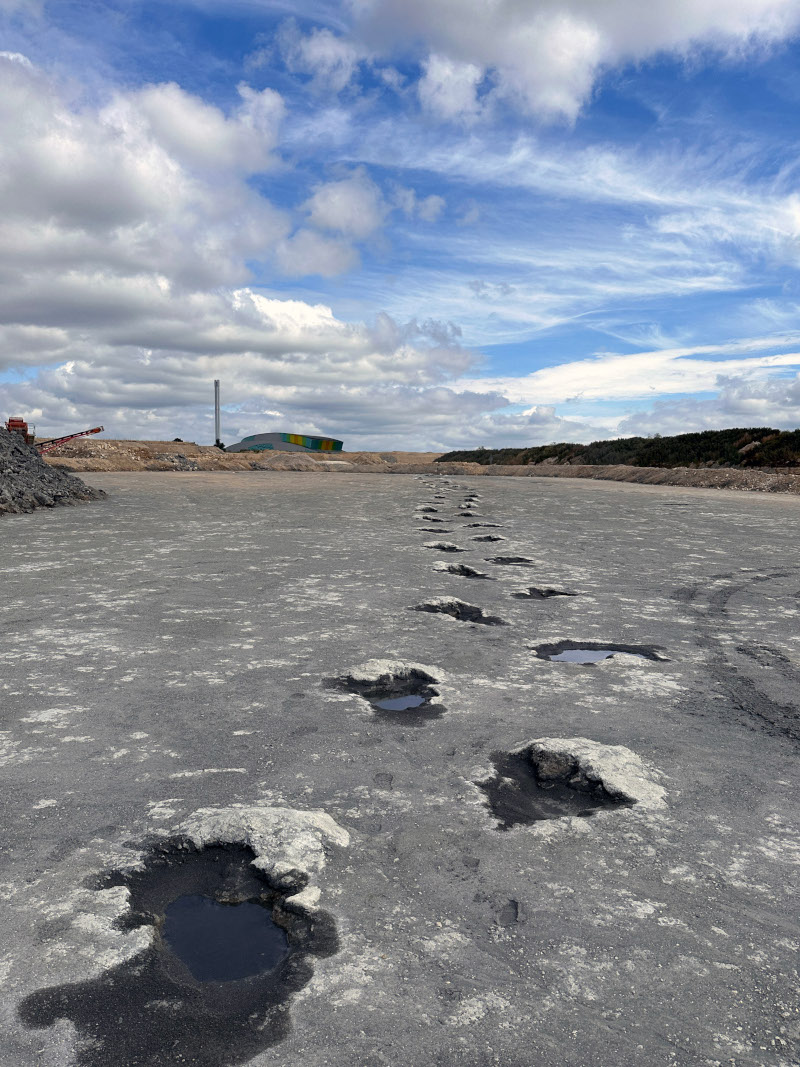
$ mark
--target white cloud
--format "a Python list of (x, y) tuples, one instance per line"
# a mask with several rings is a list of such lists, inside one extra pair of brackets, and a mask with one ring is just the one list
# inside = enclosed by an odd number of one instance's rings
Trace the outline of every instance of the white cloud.
[(685, 398), (656, 401), (650, 410), (635, 413), (622, 420), (619, 425), (619, 435), (636, 435), (658, 432), (665, 435), (738, 426), (745, 427), (769, 426), (781, 429), (794, 429), (800, 427), (800, 374), (771, 380), (743, 380), (722, 378), (718, 383), (718, 392), (710, 399)]
[(280, 430), (334, 435), (344, 440), (346, 448), (445, 450), (497, 444), (535, 444), (558, 439), (589, 440), (600, 435), (598, 421), (562, 418), (548, 405), (526, 414), (510, 413), (504, 397), (455, 392), (445, 385), (409, 385), (396, 380), (372, 381), (368, 375), (349, 381), (340, 374), (313, 380), (302, 366), (287, 365), (279, 376), (242, 361), (218, 360), (202, 368), (177, 356), (168, 362), (132, 367), (124, 377), (111, 376), (96, 364), (78, 360), (7, 388), (7, 403), (36, 423), (39, 433), (57, 433), (61, 428), (104, 424), (108, 436), (168, 440), (176, 436), (205, 443), (213, 438), (212, 377), (222, 378), (223, 438), (228, 443), (250, 433)]
[(242, 103), (230, 118), (216, 108), (191, 95), (174, 83), (146, 86), (134, 95), (118, 99), (116, 107), (109, 110), (108, 117), (120, 125), (136, 125), (138, 120), (144, 119), (155, 139), (172, 157), (189, 166), (205, 170), (239, 171), (250, 174), (269, 169), (275, 164), (270, 155), (276, 144), (279, 128), (285, 109), (280, 95), (269, 88), (258, 92), (243, 84), (237, 87)]
[(364, 239), (382, 226), (388, 209), (377, 186), (368, 176), (363, 168), (358, 168), (353, 174), (343, 179), (318, 185), (304, 206), (309, 215), (310, 223), (319, 228), (338, 232), (355, 239)]
[(483, 77), (483, 70), (474, 64), (451, 59), (445, 56), (432, 54), (423, 63), (424, 73), (416, 85), (420, 102), (424, 108), (439, 118), (448, 120), (457, 119), (468, 120), (476, 118), (480, 111), (477, 95), (478, 87)]
[(437, 221), (445, 207), (445, 201), (443, 197), (436, 195), (430, 195), (418, 203), (418, 215), (424, 221), (429, 222), (433, 222)]
[[(17, 52), (4, 51), (0, 51), (0, 59), (2, 59), (19, 63), (28, 68), (33, 70), (33, 65), (27, 56)], [(0, 11), (2, 8), (2, 0), (0, 0)]]
[(373, 325), (344, 323), (325, 305), (267, 297), (247, 287), (249, 257), (276, 264), (285, 272), (331, 274), (348, 268), (356, 255), (347, 239), (369, 237), (381, 224), (388, 207), (363, 169), (317, 188), (307, 207), (313, 225), (333, 233), (303, 227), (290, 235), (290, 221), (247, 183), (249, 174), (271, 164), (282, 106), (275, 94), (240, 89), (241, 105), (227, 115), (170, 84), (117, 95), (103, 108), (75, 107), (32, 65), (0, 57), (0, 187), (4, 208), (0, 231), (0, 370), (42, 367), (34, 377), (4, 383), (4, 402), (30, 415), (44, 433), (68, 424), (104, 424), (110, 434), (209, 438), (205, 414), (209, 381), (223, 379), (227, 401), (242, 408), (241, 429), (270, 427), (277, 407), (291, 428), (389, 437), (414, 408), (454, 427), (465, 411), (506, 405), (502, 398), (458, 396), (442, 384), (467, 372), (476, 360), (461, 346), (457, 329), (434, 321), (399, 323), (382, 314)]
[[(786, 368), (800, 367), (800, 351), (775, 354), (776, 349), (786, 346), (786, 339), (774, 337), (726, 345), (713, 345), (659, 350), (623, 355), (609, 353), (544, 368), (523, 377), (467, 379), (457, 384), (467, 390), (502, 394), (516, 404), (562, 403), (567, 401), (634, 400), (666, 394), (707, 392), (717, 389), (721, 380), (735, 377), (744, 382), (763, 380), (785, 372)], [(773, 350), (767, 354), (755, 354), (764, 349)]]
[(315, 274), (324, 277), (331, 277), (341, 274), (357, 265), (359, 257), (354, 248), (343, 241), (328, 237), (308, 229), (300, 229), (290, 237), (278, 243), (276, 254), (276, 259), (282, 273), (290, 277), (301, 277)]
[[(0, 57), (0, 193), (4, 208), (0, 224), (0, 270), (16, 291), (28, 284), (41, 295), (50, 286), (68, 285), (70, 276), (99, 273), (121, 278), (163, 276), (180, 285), (241, 283), (248, 275), (245, 260), (270, 260), (275, 246), (289, 230), (289, 220), (247, 184), (248, 170), (267, 166), (282, 105), (274, 93), (256, 94), (242, 87), (242, 105), (230, 118), (173, 86), (154, 87), (130, 94), (117, 93), (110, 103), (96, 110), (74, 107), (38, 69)], [(208, 153), (202, 146), (202, 123), (208, 123)]]
[(414, 189), (397, 185), (393, 192), (393, 201), (397, 208), (401, 210), (408, 219), (416, 217), (426, 222), (436, 222), (446, 207), (446, 202), (444, 198), (435, 194), (419, 199)]
[(654, 0), (646, 5), (636, 0), (541, 0), (537, 2), (468, 0), (354, 0), (355, 33), (373, 49), (390, 53), (402, 45), (423, 50), (426, 67), (419, 89), (424, 103), (435, 106), (443, 117), (474, 116), (479, 106), (474, 90), (484, 76), (490, 75), (495, 85), (493, 92), (525, 110), (548, 118), (574, 119), (603, 70), (629, 62), (638, 62), (666, 51), (686, 55), (699, 46), (730, 54), (779, 41), (794, 33), (800, 21), (799, 0)]
[[(93, 320), (88, 346), (86, 322), (69, 323), (65, 303), (45, 308), (44, 315), (64, 321), (62, 326), (17, 325), (0, 332), (0, 342), (14, 346), (11, 366), (57, 359), (60, 365), (42, 370), (34, 378), (5, 385), (6, 403), (30, 415), (43, 433), (71, 423), (103, 424), (111, 436), (135, 434), (209, 438), (208, 407), (211, 380), (222, 379), (226, 405), (234, 405), (242, 414), (230, 416), (236, 433), (267, 429), (321, 430), (354, 439), (370, 434), (386, 440), (408, 433), (416, 411), (422, 421), (410, 438), (421, 444), (426, 435), (456, 432), (461, 420), (508, 404), (503, 398), (454, 393), (444, 383), (473, 366), (475, 358), (459, 345), (457, 329), (437, 321), (399, 324), (382, 314), (373, 325), (342, 323), (327, 306), (265, 297), (246, 288), (228, 293), (158, 293), (153, 289), (124, 305), (119, 300), (106, 321)], [(24, 315), (30, 319), (37, 312), (33, 302)]]
[(366, 54), (353, 43), (324, 28), (316, 28), (306, 35), (302, 34), (294, 20), (287, 20), (281, 27), (278, 39), (285, 64), (291, 72), (311, 75), (314, 89), (340, 92), (349, 85)]

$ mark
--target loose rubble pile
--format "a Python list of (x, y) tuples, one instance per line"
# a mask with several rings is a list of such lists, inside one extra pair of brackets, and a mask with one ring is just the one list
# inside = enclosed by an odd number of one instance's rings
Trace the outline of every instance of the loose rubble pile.
[(32, 512), (35, 508), (70, 504), (99, 498), (106, 494), (86, 485), (79, 479), (46, 463), (35, 448), (26, 444), (19, 435), (0, 428), (0, 514)]

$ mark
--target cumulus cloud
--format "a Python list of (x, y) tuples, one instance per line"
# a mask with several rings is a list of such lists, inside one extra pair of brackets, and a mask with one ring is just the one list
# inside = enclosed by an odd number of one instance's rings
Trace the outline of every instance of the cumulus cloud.
[(446, 120), (456, 119), (469, 120), (477, 117), (480, 110), (477, 93), (479, 85), (483, 77), (483, 70), (475, 64), (452, 59), (442, 55), (432, 54), (423, 62), (423, 74), (417, 84), (417, 91), (421, 105), (436, 116)]
[(382, 226), (388, 209), (377, 186), (368, 176), (363, 168), (359, 168), (346, 178), (318, 185), (304, 206), (308, 214), (310, 223), (317, 228), (334, 231), (356, 239), (364, 239)]
[(254, 365), (221, 361), (201, 370), (195, 361), (176, 356), (173, 362), (158, 361), (158, 374), (149, 366), (112, 378), (98, 362), (76, 361), (7, 387), (7, 402), (16, 410), (25, 412), (41, 433), (56, 432), (63, 427), (104, 424), (112, 436), (164, 440), (177, 436), (206, 442), (213, 439), (212, 376), (222, 377), (223, 439), (230, 442), (250, 433), (293, 430), (342, 437), (346, 449), (420, 449), (440, 451), (501, 443), (519, 446), (557, 440), (592, 440), (601, 434), (597, 420), (564, 419), (547, 405), (526, 414), (511, 412), (506, 397), (454, 391), (445, 384), (414, 385), (395, 380), (371, 381), (368, 375), (349, 381), (341, 372), (318, 381), (288, 363), (283, 374), (275, 377)]
[[(419, 428), (419, 439), (446, 422), (452, 433), (469, 411), (507, 405), (503, 398), (454, 393), (446, 383), (474, 366), (475, 357), (461, 346), (456, 327), (434, 321), (398, 323), (383, 314), (372, 325), (344, 323), (327, 306), (270, 298), (246, 288), (224, 293), (145, 294), (149, 298), (116, 306), (106, 321), (92, 320), (91, 342), (88, 346), (86, 323), (70, 324), (66, 303), (47, 309), (47, 315), (64, 323), (58, 327), (16, 325), (0, 330), (0, 341), (15, 345), (11, 366), (55, 359), (59, 363), (31, 378), (6, 385), (7, 403), (30, 414), (42, 432), (55, 431), (67, 421), (102, 422), (115, 437), (136, 433), (173, 437), (194, 433), (207, 440), (210, 382), (217, 377), (224, 382), (225, 402), (241, 413), (231, 415), (232, 432), (243, 433), (260, 428), (318, 430), (340, 435), (407, 435), (414, 411), (435, 421)], [(24, 318), (34, 318), (34, 306), (25, 309)]]
[(350, 84), (360, 63), (367, 55), (351, 41), (333, 33), (328, 28), (316, 28), (304, 35), (292, 18), (282, 24), (278, 39), (282, 56), (287, 69), (294, 73), (299, 73), (311, 76), (313, 88), (339, 93)]
[(446, 207), (446, 200), (435, 193), (419, 199), (415, 190), (407, 187), (397, 186), (394, 191), (393, 199), (394, 203), (404, 214), (408, 218), (418, 218), (426, 222), (436, 222)]
[(718, 381), (718, 390), (713, 397), (700, 399), (691, 397), (656, 401), (649, 410), (634, 413), (619, 422), (619, 434), (624, 435), (640, 435), (657, 432), (665, 435), (684, 433), (689, 427), (693, 430), (716, 429), (737, 426), (769, 426), (781, 429), (794, 429), (800, 426), (800, 374), (769, 380), (744, 380), (721, 377)]
[(192, 167), (252, 174), (269, 169), (273, 164), (271, 153), (277, 142), (278, 132), (285, 110), (283, 101), (278, 93), (268, 89), (257, 92), (245, 84), (237, 86), (241, 104), (232, 115), (226, 116), (217, 108), (186, 92), (174, 83), (148, 86), (129, 97), (118, 97), (116, 105), (106, 112), (106, 118), (128, 128), (144, 121), (158, 143), (174, 158)]
[(276, 249), (276, 261), (282, 273), (290, 277), (301, 277), (316, 274), (322, 277), (332, 277), (341, 274), (357, 265), (359, 259), (358, 254), (352, 246), (343, 241), (328, 237), (312, 230), (301, 228), (289, 237), (279, 242)]
[[(270, 260), (275, 246), (289, 231), (289, 219), (249, 186), (248, 175), (269, 165), (282, 106), (276, 94), (240, 89), (241, 106), (229, 117), (172, 85), (151, 87), (130, 94), (116, 93), (108, 104), (97, 109), (72, 105), (45, 76), (31, 65), (0, 57), (0, 154), (0, 193), (4, 207), (0, 225), (1, 278), (40, 296), (51, 286), (75, 285), (80, 277), (101, 274), (119, 279), (146, 278), (162, 275), (173, 285), (238, 284), (247, 276), (246, 260)], [(208, 137), (204, 148), (202, 130), (207, 123)]]
[[(226, 114), (170, 84), (117, 94), (102, 107), (75, 106), (30, 63), (0, 56), (0, 193), (5, 207), (0, 225), (0, 372), (5, 371), (4, 402), (29, 415), (42, 432), (55, 432), (66, 424), (105, 424), (111, 434), (204, 435), (209, 381), (223, 378), (228, 402), (242, 412), (235, 431), (260, 428), (280, 411), (284, 427), (351, 434), (408, 421), (408, 411), (449, 411), (450, 426), (477, 404), (490, 408), (505, 400), (455, 394), (445, 384), (476, 365), (454, 326), (433, 320), (402, 322), (380, 314), (372, 324), (342, 322), (327, 305), (267, 297), (247, 285), (252, 257), (292, 274), (337, 273), (355, 262), (350, 240), (366, 238), (380, 226), (389, 207), (363, 169), (316, 188), (307, 206), (309, 225), (292, 232), (289, 220), (250, 185), (248, 177), (272, 166), (283, 106), (276, 94), (240, 88), (240, 104)], [(21, 370), (34, 367), (40, 372), (14, 381)]]
[(355, 33), (375, 50), (394, 51), (401, 45), (425, 50), (423, 75), (419, 84), (421, 99), (449, 118), (474, 116), (480, 104), (474, 89), (488, 73), (494, 84), (492, 92), (528, 112), (551, 118), (573, 120), (590, 93), (603, 70), (629, 62), (638, 62), (666, 51), (686, 55), (699, 46), (730, 54), (783, 39), (795, 31), (800, 21), (799, 0), (655, 0), (647, 5), (634, 0), (535, 0), (526, 4), (515, 0), (498, 0), (490, 5), (481, 0), (353, 0)]

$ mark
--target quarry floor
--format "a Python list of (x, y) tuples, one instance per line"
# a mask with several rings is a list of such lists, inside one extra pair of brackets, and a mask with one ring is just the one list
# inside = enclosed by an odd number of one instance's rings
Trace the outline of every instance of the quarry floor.
[[(661, 1067), (669, 1064), (795, 1067), (800, 1060), (797, 984), (798, 795), (796, 763), (800, 724), (800, 572), (797, 497), (566, 480), (262, 473), (93, 474), (84, 479), (109, 493), (102, 502), (4, 518), (0, 524), (0, 644), (3, 1012), (0, 1028), (1, 1067), (50, 1067), (188, 1063), (272, 1067), (375, 1067), (382, 1064), (529, 1067)], [(239, 805), (323, 812), (337, 825), (310, 880), (338, 933), (338, 950), (313, 960), (313, 974), (289, 1000), (282, 1036), (261, 1049), (177, 1057), (156, 989), (137, 1014), (109, 999), (118, 1034), (161, 1027), (139, 1060), (64, 1015), (50, 1026), (18, 1014), (27, 998), (54, 987), (82, 988), (95, 1001), (108, 993), (107, 975), (139, 952), (142, 932), (119, 928), (125, 893), (93, 884), (99, 873), (174, 835), (198, 810)], [(477, 784), (490, 773), (492, 755), (541, 737), (579, 738), (626, 747), (644, 760), (665, 790), (663, 810), (612, 809), (500, 831)], [(379, 718), (362, 697), (331, 688), (328, 682), (371, 658), (416, 662), (436, 670), (445, 713), (418, 726)], [(532, 647), (566, 640), (641, 645), (659, 649), (660, 661), (615, 657), (592, 667), (537, 658)], [(489, 627), (411, 608), (434, 596), (456, 596), (509, 623)], [(473, 580), (434, 568), (436, 562), (466, 563), (496, 580)], [(581, 594), (521, 601), (511, 595), (532, 585)], [(413, 515), (418, 505), (436, 507), (442, 533)], [(490, 564), (495, 555), (528, 557), (531, 566)], [(478, 493), (474, 517), (459, 515), (465, 493)], [(437, 539), (456, 543), (461, 554), (424, 547)], [(508, 538), (493, 544), (471, 540), (489, 533)]]

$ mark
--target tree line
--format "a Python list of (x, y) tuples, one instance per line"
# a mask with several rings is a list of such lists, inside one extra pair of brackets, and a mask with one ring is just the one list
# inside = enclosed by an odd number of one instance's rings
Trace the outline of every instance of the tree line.
[(739, 468), (800, 467), (800, 430), (786, 431), (763, 427), (704, 431), (670, 436), (633, 437), (598, 441), (585, 445), (574, 443), (557, 443), (536, 447), (459, 450), (440, 455), (438, 462), (477, 462), (483, 464), (525, 465), (547, 462), (565, 464), (613, 465), (618, 464), (648, 467), (735, 467)]

